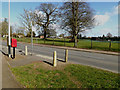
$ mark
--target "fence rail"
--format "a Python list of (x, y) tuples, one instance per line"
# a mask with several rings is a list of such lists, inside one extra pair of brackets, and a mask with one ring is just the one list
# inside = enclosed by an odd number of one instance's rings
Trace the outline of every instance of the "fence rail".
[[(120, 51), (119, 45), (120, 41), (100, 41), (92, 40), (78, 39), (77, 48), (92, 49), (100, 50), (113, 51), (117, 52)], [(61, 46), (74, 47), (74, 42), (70, 42), (70, 39), (62, 38), (63, 39), (51, 38), (47, 38), (46, 40), (38, 38), (33, 38), (33, 43), (36, 44), (41, 44), (54, 45)], [(18, 42), (24, 42), (31, 43), (31, 38), (16, 38)], [(2, 38), (5, 39), (7, 38)]]

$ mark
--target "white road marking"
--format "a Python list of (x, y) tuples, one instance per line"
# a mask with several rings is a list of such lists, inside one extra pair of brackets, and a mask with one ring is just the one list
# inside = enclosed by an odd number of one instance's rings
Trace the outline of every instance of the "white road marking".
[(104, 60), (104, 58), (100, 57), (90, 56), (80, 55), (82, 56), (95, 59), (100, 59)]
[[(54, 58), (49, 56), (38, 54), (35, 56), (41, 57), (47, 59), (51, 59), (52, 60)], [(56, 59), (62, 60), (64, 59), (58, 58)]]
[(7, 61), (8, 66), (10, 66), (10, 63)]
[(52, 57), (43, 55), (37, 54), (36, 56), (48, 59), (54, 59)]

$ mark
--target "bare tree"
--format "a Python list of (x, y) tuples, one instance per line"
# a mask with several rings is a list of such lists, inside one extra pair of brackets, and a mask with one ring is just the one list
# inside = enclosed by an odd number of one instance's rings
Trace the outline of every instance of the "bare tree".
[[(58, 12), (57, 14), (57, 9), (56, 5), (49, 3), (41, 3), (43, 4), (39, 4), (41, 5), (35, 9), (37, 9), (36, 12), (35, 14), (34, 12), (34, 20), (36, 23), (38, 25), (42, 27), (44, 31), (44, 39), (46, 39), (47, 31), (49, 31), (49, 27), (50, 23), (51, 25), (56, 23), (57, 22), (57, 18)], [(37, 14), (40, 13), (39, 15)]]
[(79, 0), (72, 0), (72, 2), (65, 2), (61, 8), (60, 8), (61, 10), (62, 24), (61, 23), (62, 28), (66, 30), (71, 34), (73, 39), (74, 39), (74, 47), (78, 46), (77, 45), (77, 36), (79, 32), (83, 32), (83, 31), (91, 29), (94, 25), (94, 20), (93, 15), (94, 15), (93, 11), (90, 7), (88, 3), (84, 2), (79, 2)]
[(109, 38), (113, 36), (112, 35), (111, 33), (107, 33), (107, 37)]
[(36, 24), (34, 20), (36, 18), (34, 17), (35, 15), (34, 16), (35, 12), (31, 10), (28, 10), (24, 9), (24, 13), (20, 15), (20, 18), (19, 18), (24, 28), (25, 31), (26, 29), (26, 33), (30, 35), (31, 35), (31, 39), (33, 34), (32, 28), (33, 26), (36, 27), (36, 30), (40, 29), (39, 28)]
[(21, 16), (19, 17), (20, 21), (23, 26), (24, 27), (30, 31), (31, 27), (31, 20), (30, 13), (28, 13), (29, 11), (28, 12), (25, 8), (24, 11), (24, 13), (19, 15)]
[(24, 36), (24, 32), (25, 28), (23, 27), (17, 27), (19, 28), (15, 28), (17, 29), (16, 32), (18, 34), (23, 34)]
[[(19, 18), (23, 26), (26, 30), (29, 30), (27, 31), (31, 33), (32, 29), (32, 22), (33, 16), (32, 11), (24, 9), (24, 13), (19, 15), (21, 16)], [(34, 24), (34, 23), (33, 22), (33, 24)]]

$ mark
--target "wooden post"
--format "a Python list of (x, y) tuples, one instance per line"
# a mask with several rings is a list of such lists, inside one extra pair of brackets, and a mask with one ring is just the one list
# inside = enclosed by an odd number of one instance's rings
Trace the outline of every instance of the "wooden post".
[(64, 38), (64, 47), (65, 45), (65, 36)]
[(111, 48), (111, 40), (109, 40), (109, 51)]
[(36, 39), (36, 44), (37, 42), (37, 37)]
[(92, 38), (91, 40), (91, 50), (92, 48)]
[(44, 39), (44, 45), (45, 43), (45, 37)]
[(54, 37), (53, 39), (53, 46), (54, 44)]
[(65, 52), (65, 62), (69, 61), (68, 60), (68, 49), (66, 49)]
[(27, 46), (25, 46), (25, 55), (28, 55), (27, 50)]
[(57, 65), (57, 61), (56, 58), (57, 60), (57, 55), (56, 51), (54, 51), (53, 56), (53, 66), (56, 67)]

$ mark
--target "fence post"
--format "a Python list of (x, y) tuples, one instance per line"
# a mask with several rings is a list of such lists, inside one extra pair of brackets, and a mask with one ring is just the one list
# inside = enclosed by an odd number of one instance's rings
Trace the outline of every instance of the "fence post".
[(37, 42), (39, 45), (38, 40), (40, 39), (37, 39)]
[(65, 62), (69, 61), (68, 60), (68, 49), (66, 49), (65, 52)]
[(64, 39), (64, 47), (65, 45), (65, 37)]
[(25, 46), (25, 55), (28, 55), (27, 50), (27, 46)]
[(92, 48), (92, 38), (91, 40), (91, 50)]
[(111, 40), (109, 40), (109, 51), (111, 48)]
[(37, 43), (37, 37), (36, 39), (36, 45)]
[(54, 37), (53, 39), (53, 46), (54, 44)]
[(44, 45), (45, 43), (45, 37), (44, 39)]
[(56, 67), (57, 65), (57, 59), (56, 61), (57, 57), (57, 54), (55, 50), (53, 53), (53, 66)]
[(40, 44), (40, 38), (38, 38), (38, 44)]
[(25, 39), (25, 41), (27, 44), (26, 40), (26, 36)]

